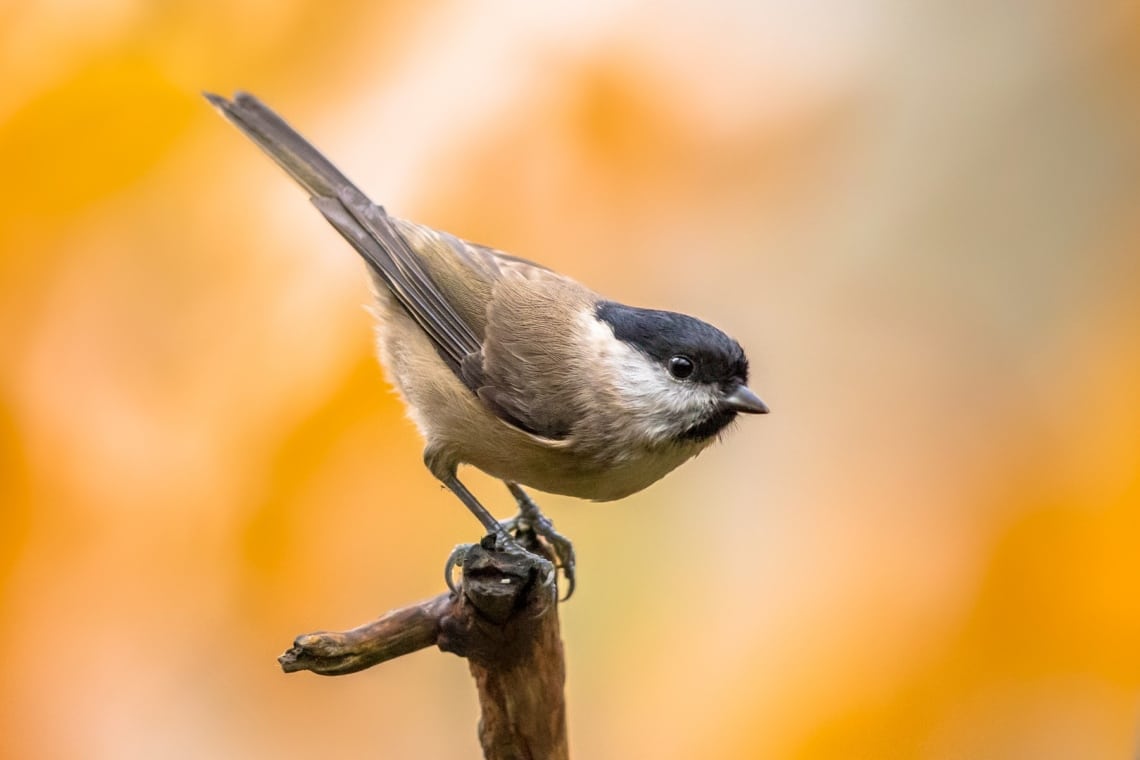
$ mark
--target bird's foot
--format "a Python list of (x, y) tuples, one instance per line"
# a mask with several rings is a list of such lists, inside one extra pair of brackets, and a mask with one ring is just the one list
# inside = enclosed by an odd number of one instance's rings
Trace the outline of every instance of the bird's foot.
[(544, 587), (550, 586), (552, 597), (555, 593), (556, 568), (554, 564), (541, 555), (528, 551), (506, 532), (506, 528), (496, 533), (489, 533), (477, 544), (466, 543), (457, 545), (450, 554), (445, 565), (445, 580), (451, 594), (459, 594), (459, 588), (455, 581), (454, 572), (457, 567), (462, 569), (471, 550), (477, 547), (486, 552), (498, 552), (515, 553), (528, 555), (540, 571), (540, 582)]
[(445, 566), (445, 581), (450, 592), (455, 595), (459, 594), (459, 589), (455, 581), (454, 572), (457, 567), (462, 568), (465, 557), (468, 553), (476, 544), (468, 543), (463, 543), (455, 546), (447, 559)]
[(549, 544), (557, 562), (557, 567), (562, 570), (567, 582), (567, 590), (561, 601), (567, 601), (574, 592), (576, 584), (576, 565), (575, 554), (572, 542), (556, 530), (552, 521), (544, 515), (530, 498), (524, 494), (519, 500), (519, 513), (514, 517), (502, 523), (502, 528), (517, 539), (522, 533), (530, 532), (542, 538)]

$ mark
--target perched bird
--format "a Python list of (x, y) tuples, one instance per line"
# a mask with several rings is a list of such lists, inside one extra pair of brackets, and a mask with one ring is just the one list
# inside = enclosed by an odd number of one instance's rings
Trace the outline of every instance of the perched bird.
[(368, 263), (374, 283), (380, 358), (426, 442), (423, 458), (429, 470), (467, 506), (489, 533), (504, 536), (504, 528), (456, 477), (459, 464), (468, 464), (506, 482), (519, 505), (521, 521), (551, 542), (573, 591), (574, 563), (572, 546), (540, 512), (521, 486), (598, 501), (619, 499), (649, 486), (716, 440), (739, 413), (766, 414), (769, 408), (747, 387), (748, 363), (740, 344), (715, 327), (685, 314), (633, 307), (612, 301), (545, 267), (390, 215), (372, 202), (322, 154), (254, 96), (240, 92), (231, 100), (207, 93), (208, 100), (310, 193), (312, 203)]

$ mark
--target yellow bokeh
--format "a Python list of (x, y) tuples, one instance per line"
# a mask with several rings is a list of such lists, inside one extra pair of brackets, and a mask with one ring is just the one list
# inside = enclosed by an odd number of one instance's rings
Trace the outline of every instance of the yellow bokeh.
[[(1128, 3), (926, 4), (908, 10), (882, 0), (695, 4), (621, 3), (157, 3), (44, 1), (0, 9), (0, 164), (0, 673), (0, 756), (17, 758), (226, 757), (477, 758), (475, 694), (462, 661), (429, 651), (342, 679), (281, 675), (273, 659), (298, 632), (353, 625), (441, 590), (443, 562), (453, 544), (477, 538), (478, 526), (421, 466), (421, 444), (373, 356), (364, 267), (286, 178), (207, 106), (199, 92), (249, 89), (281, 111), (390, 211), (543, 262), (622, 302), (694, 312), (740, 338), (753, 363), (753, 385), (774, 413), (742, 422), (723, 443), (645, 492), (613, 505), (540, 500), (579, 551), (580, 590), (562, 612), (572, 755), (585, 758), (1089, 758), (1134, 756), (1140, 738), (1140, 177), (1140, 16)], [(471, 488), (504, 517), (511, 507), (505, 488), (471, 473)]]

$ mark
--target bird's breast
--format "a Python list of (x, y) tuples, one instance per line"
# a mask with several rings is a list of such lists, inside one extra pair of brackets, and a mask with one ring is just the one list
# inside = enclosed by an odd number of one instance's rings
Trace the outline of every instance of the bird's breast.
[(646, 488), (698, 453), (703, 446), (694, 444), (677, 445), (655, 449), (624, 450), (611, 456), (600, 452), (580, 449), (574, 440), (545, 443), (525, 434), (519, 435), (508, 429), (508, 440), (503, 440), (501, 445), (489, 446), (490, 439), (486, 438), (479, 445), (465, 446), (458, 456), (460, 460), (500, 479), (517, 482), (545, 492), (598, 501), (609, 501), (623, 498)]

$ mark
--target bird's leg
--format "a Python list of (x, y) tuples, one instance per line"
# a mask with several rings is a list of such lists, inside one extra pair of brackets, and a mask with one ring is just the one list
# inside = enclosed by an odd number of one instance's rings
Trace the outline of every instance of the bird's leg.
[(567, 580), (567, 591), (562, 601), (569, 599), (575, 588), (576, 579), (575, 570), (576, 566), (574, 550), (571, 541), (556, 531), (552, 521), (542, 514), (538, 506), (518, 484), (511, 482), (505, 482), (508, 488), (517, 501), (519, 512), (514, 518), (502, 523), (502, 527), (509, 531), (531, 530), (549, 543)]
[[(514, 541), (505, 527), (497, 521), (494, 517), (455, 476), (452, 475), (443, 479), (444, 485), (452, 491), (480, 522), (488, 532), (482, 543), (484, 550), (505, 550), (526, 551)], [(462, 567), (464, 558), (474, 544), (460, 544), (454, 548), (447, 560), (445, 567), (445, 580), (452, 593), (458, 593), (453, 578), (453, 572), (456, 567)], [(543, 583), (552, 583), (554, 579), (554, 568), (552, 564)], [(548, 562), (543, 557), (542, 562)]]
[(443, 479), (444, 485), (454, 493), (480, 522), (489, 534), (494, 534), (501, 538), (509, 540), (509, 536), (500, 523), (475, 497), (458, 479), (455, 474)]

